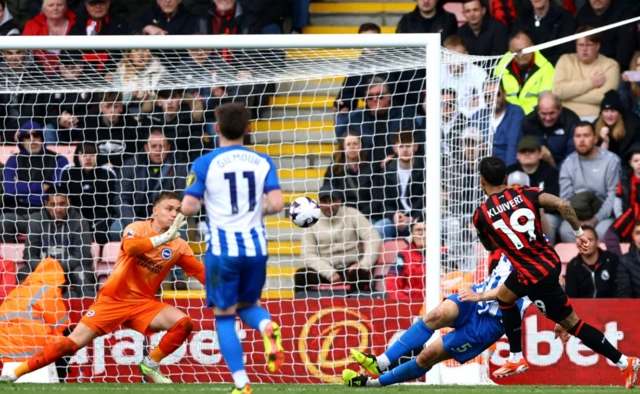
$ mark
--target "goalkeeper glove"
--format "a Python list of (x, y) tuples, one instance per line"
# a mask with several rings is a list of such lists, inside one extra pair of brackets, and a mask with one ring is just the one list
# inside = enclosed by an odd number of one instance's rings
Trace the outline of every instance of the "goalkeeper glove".
[(187, 225), (186, 217), (181, 213), (176, 216), (173, 223), (168, 230), (161, 234), (150, 238), (151, 241), (154, 247), (155, 248), (161, 245), (176, 239), (180, 236), (179, 232), (181, 228)]

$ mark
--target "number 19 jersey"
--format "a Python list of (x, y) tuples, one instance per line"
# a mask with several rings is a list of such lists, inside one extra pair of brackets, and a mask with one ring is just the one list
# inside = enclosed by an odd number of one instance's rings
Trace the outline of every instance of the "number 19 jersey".
[(499, 193), (492, 194), (476, 211), (474, 215), (474, 224), (480, 235), (487, 237), (500, 248), (513, 265), (520, 279), (526, 283), (535, 283), (552, 273), (558, 273), (561, 265), (559, 257), (543, 233), (541, 226), (539, 196), (543, 193), (540, 189), (532, 187), (516, 187), (506, 189)]
[(263, 219), (263, 195), (280, 188), (276, 167), (270, 157), (239, 145), (219, 148), (194, 160), (184, 193), (204, 200), (207, 218), (209, 251), (216, 256), (267, 256), (267, 242)]

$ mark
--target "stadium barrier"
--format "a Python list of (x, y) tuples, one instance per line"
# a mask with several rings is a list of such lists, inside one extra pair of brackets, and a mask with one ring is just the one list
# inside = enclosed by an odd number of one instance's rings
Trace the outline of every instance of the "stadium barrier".
[[(357, 348), (369, 352), (380, 353), (423, 313), (419, 305), (410, 305), (391, 300), (375, 299), (324, 298), (269, 301), (263, 303), (273, 316), (278, 316), (282, 327), (287, 358), (281, 374), (271, 375), (265, 371), (262, 338), (238, 321), (237, 331), (244, 345), (248, 374), (275, 383), (338, 383), (342, 368), (349, 367), (354, 369), (358, 366), (348, 358), (348, 348)], [(565, 345), (553, 337), (553, 325), (534, 308), (530, 308), (523, 322), (525, 354), (532, 367), (528, 373), (502, 380), (500, 384), (569, 385), (621, 385), (620, 371), (602, 357), (589, 350), (574, 337)], [(137, 366), (147, 352), (158, 343), (162, 334), (154, 334), (148, 339), (133, 330), (122, 327), (113, 333), (97, 339), (70, 360), (68, 382), (141, 382)], [(181, 308), (193, 318), (195, 325), (193, 334), (185, 344), (162, 362), (164, 371), (176, 382), (230, 382), (231, 377), (220, 356), (212, 310), (204, 307), (204, 301), (200, 299), (164, 300)], [(597, 328), (603, 330), (611, 343), (626, 354), (637, 355), (635, 346), (640, 340), (640, 324), (635, 317), (635, 312), (640, 309), (640, 300), (572, 300), (575, 310)], [(497, 343), (490, 364), (491, 372), (503, 364), (508, 356), (508, 343), (503, 339)], [(71, 320), (76, 323), (90, 308), (93, 299), (71, 299)]]

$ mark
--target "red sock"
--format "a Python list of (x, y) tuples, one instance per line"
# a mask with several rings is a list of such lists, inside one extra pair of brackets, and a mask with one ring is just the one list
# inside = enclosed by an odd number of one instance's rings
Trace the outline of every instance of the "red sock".
[(193, 330), (193, 324), (191, 318), (186, 316), (181, 319), (165, 334), (156, 348), (152, 352), (150, 356), (151, 359), (156, 362), (160, 362), (165, 357), (171, 354), (182, 345)]
[(44, 367), (65, 356), (71, 355), (78, 351), (78, 345), (72, 340), (66, 337), (56, 343), (48, 345), (26, 361), (26, 365), (29, 370), (25, 371), (20, 370), (19, 372), (23, 372), (21, 375)]

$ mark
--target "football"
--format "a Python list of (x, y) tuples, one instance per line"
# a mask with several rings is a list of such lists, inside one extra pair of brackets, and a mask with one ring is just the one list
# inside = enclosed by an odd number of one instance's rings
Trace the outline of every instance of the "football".
[(296, 199), (291, 203), (289, 211), (289, 216), (291, 220), (296, 226), (305, 228), (313, 226), (319, 219), (321, 211), (320, 210), (319, 205), (314, 199), (304, 196)]

